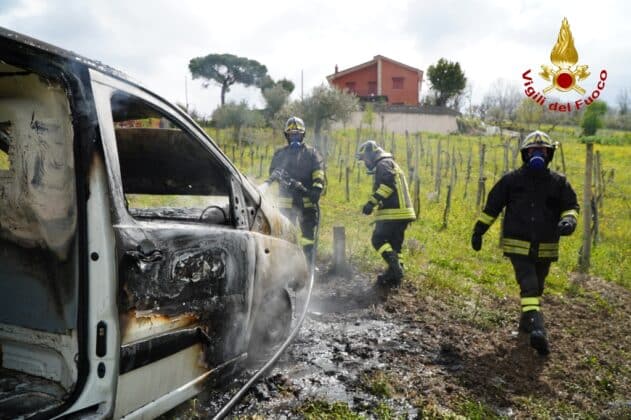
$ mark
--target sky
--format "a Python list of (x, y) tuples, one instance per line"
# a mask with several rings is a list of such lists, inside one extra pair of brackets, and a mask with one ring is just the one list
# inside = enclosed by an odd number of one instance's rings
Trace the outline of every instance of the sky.
[[(552, 1), (452, 0), (432, 1), (364, 0), (360, 1), (276, 0), (259, 1), (131, 0), (0, 0), (0, 26), (25, 34), (117, 68), (172, 102), (187, 103), (203, 115), (210, 115), (220, 102), (220, 88), (213, 84), (204, 89), (200, 80), (192, 80), (187, 64), (191, 58), (217, 53), (228, 53), (256, 60), (267, 66), (269, 75), (274, 79), (287, 78), (295, 83), (294, 100), (324, 82), (337, 63), (340, 70), (371, 60), (375, 55), (383, 55), (424, 71), (441, 57), (459, 62), (472, 86), (472, 101), (478, 104), (498, 78), (516, 84), (523, 90), (522, 73), (529, 69), (536, 75), (542, 64), (550, 66), (550, 52), (556, 41), (563, 17), (568, 19), (581, 64), (588, 65), (591, 76), (579, 84), (589, 93), (595, 89), (601, 69), (607, 70), (607, 79), (600, 97), (615, 106), (620, 91), (631, 87), (631, 2), (609, 0), (589, 1)], [(233, 86), (226, 99), (232, 101), (247, 100), (252, 106), (262, 107), (264, 103), (258, 89)], [(535, 75), (535, 88), (541, 90), (548, 84)], [(428, 84), (424, 81), (422, 91), (427, 92)]]

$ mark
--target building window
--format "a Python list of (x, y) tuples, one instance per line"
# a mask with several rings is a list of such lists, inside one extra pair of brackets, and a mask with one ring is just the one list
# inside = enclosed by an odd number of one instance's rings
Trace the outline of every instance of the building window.
[(346, 89), (350, 92), (355, 92), (356, 90), (356, 82), (346, 82)]
[(403, 77), (393, 77), (392, 80), (393, 83), (392, 88), (395, 89), (403, 89), (403, 85), (404, 79)]
[(368, 94), (371, 95), (376, 95), (377, 93), (377, 82), (375, 81), (369, 81), (368, 84)]

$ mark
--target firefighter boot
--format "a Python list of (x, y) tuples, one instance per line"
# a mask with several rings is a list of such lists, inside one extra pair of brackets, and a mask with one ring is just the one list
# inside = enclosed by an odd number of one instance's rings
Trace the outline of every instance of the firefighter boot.
[(518, 328), (519, 332), (528, 334), (530, 333), (532, 329), (531, 322), (531, 317), (530, 312), (522, 312), (521, 315)]
[(388, 267), (385, 274), (387, 278), (385, 279), (388, 283), (390, 287), (395, 288), (399, 287), (401, 283), (403, 276), (403, 269), (399, 261), (397, 253), (391, 251), (387, 251), (383, 253), (384, 258), (388, 264)]
[(544, 326), (543, 316), (540, 311), (532, 310), (534, 311), (529, 311), (522, 314), (522, 318), (520, 322), (520, 330), (529, 333), (529, 338), (530, 346), (537, 350), (540, 355), (548, 355), (550, 351), (545, 329)]

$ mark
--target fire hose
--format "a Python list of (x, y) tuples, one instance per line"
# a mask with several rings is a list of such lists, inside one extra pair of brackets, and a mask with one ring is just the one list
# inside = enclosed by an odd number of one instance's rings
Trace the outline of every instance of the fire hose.
[(307, 314), (309, 304), (311, 297), (314, 282), (315, 272), (315, 266), (318, 242), (319, 235), (320, 213), (319, 203), (314, 203), (317, 216), (317, 221), (315, 229), (313, 251), (311, 255), (308, 287), (304, 307), (295, 327), (287, 338), (273, 355), (235, 394), (213, 417), (214, 420), (222, 419), (229, 414), (236, 404), (243, 398), (246, 393), (277, 361), (282, 354), (297, 335)]

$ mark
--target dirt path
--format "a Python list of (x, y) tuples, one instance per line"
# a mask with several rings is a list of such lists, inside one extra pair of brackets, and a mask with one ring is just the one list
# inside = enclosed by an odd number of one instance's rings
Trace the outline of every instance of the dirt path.
[[(309, 314), (300, 334), (271, 373), (248, 394), (233, 412), (234, 416), (249, 418), (287, 418), (304, 417), (321, 418), (335, 414), (342, 419), (360, 415), (370, 418), (451, 418), (458, 414), (474, 418), (507, 417), (511, 418), (562, 417), (631, 418), (631, 292), (612, 284), (596, 279), (581, 280), (575, 276), (575, 293), (544, 298), (546, 318), (553, 353), (547, 358), (540, 357), (528, 346), (526, 337), (516, 334), (518, 299), (482, 300), (476, 305), (451, 296), (436, 295), (408, 284), (383, 300), (371, 290), (370, 281), (365, 275), (356, 273), (352, 279), (330, 278), (318, 282)], [(209, 391), (169, 414), (170, 418), (213, 415), (237, 387), (238, 379), (229, 391)]]

